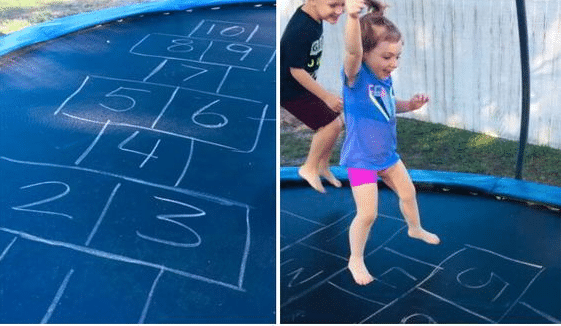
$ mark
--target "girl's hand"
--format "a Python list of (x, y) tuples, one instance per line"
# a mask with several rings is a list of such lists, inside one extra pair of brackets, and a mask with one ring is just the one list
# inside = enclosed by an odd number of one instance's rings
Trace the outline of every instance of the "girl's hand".
[(428, 95), (424, 94), (415, 94), (409, 101), (409, 111), (414, 111), (419, 109), (426, 104), (429, 100), (429, 99)]
[(364, 9), (366, 5), (365, 6), (364, 0), (345, 0), (345, 9), (349, 16), (353, 18), (358, 18), (360, 12)]

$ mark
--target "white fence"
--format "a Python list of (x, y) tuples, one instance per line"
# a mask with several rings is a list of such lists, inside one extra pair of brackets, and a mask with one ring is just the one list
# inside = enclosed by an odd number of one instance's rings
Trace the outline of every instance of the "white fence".
[[(404, 99), (417, 92), (426, 92), (432, 99), (428, 106), (416, 112), (405, 115), (420, 120), (434, 122), (518, 141), (520, 131), (521, 103), (521, 79), (520, 52), (515, 0), (385, 0), (391, 6), (386, 12), (389, 18), (398, 25), (404, 37), (405, 44), (400, 66), (394, 74), (397, 96)], [(531, 104), (529, 142), (561, 149), (561, 117), (558, 113), (561, 105), (561, 0), (526, 0), (526, 11), (528, 20), (531, 72)], [(335, 26), (324, 23), (325, 43), (324, 52), (318, 76), (320, 83), (333, 92), (340, 92), (341, 85), (340, 74), (343, 52), (343, 37), (346, 14)], [(277, 8), (281, 34), (295, 9), (302, 4), (304, 0), (278, 0)]]

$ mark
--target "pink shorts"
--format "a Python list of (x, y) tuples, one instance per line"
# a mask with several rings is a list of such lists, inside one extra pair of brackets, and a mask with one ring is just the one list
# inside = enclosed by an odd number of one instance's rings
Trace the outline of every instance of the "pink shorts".
[(365, 184), (377, 183), (378, 175), (378, 170), (373, 170), (358, 168), (352, 168), (347, 168), (349, 181), (352, 187), (359, 186)]

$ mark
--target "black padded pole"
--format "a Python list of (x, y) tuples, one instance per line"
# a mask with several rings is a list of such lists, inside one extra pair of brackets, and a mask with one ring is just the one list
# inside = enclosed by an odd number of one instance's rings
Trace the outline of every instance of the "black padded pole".
[(527, 143), (529, 126), (530, 104), (530, 77), (529, 56), (528, 33), (526, 13), (524, 0), (516, 0), (520, 45), (522, 86), (521, 125), (518, 154), (516, 168), (516, 179), (522, 179), (522, 173), (524, 161), (525, 148)]

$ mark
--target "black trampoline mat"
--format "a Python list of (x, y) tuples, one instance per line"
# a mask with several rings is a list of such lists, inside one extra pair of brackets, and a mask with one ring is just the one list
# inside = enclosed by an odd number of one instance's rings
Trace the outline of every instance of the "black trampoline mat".
[(385, 187), (379, 193), (379, 216), (372, 229), (365, 251), (365, 262), (376, 281), (366, 286), (356, 285), (346, 267), (349, 252), (348, 227), (356, 212), (350, 188), (328, 188), (328, 193), (323, 195), (303, 186), (285, 186), (281, 185), (281, 288), (281, 323), (559, 323), (561, 319), (561, 221), (559, 213), (542, 207), (534, 207), (521, 203), (486, 196), (448, 192), (431, 192), (419, 191), (418, 196), (422, 224), (426, 229), (439, 235), (442, 244), (433, 246), (408, 237), (406, 224), (400, 214), (396, 195)]
[(239, 4), (133, 17), (81, 31), (21, 50), (1, 58), (0, 79), (2, 94), (0, 109), (0, 323), (275, 323), (275, 56), (275, 5), (248, 5)]

